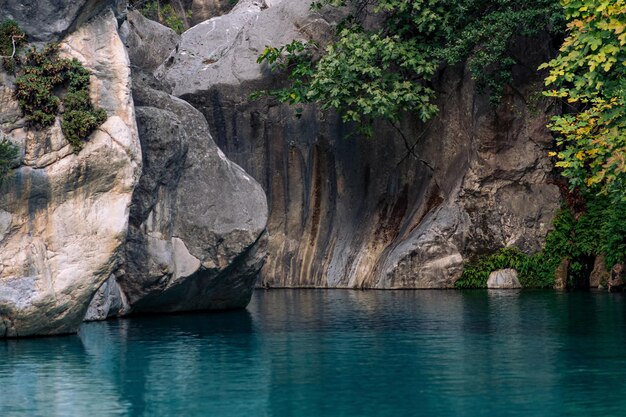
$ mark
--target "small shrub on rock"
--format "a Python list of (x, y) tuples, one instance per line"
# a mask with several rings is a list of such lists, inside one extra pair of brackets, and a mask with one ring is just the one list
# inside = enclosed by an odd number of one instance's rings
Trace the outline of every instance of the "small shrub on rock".
[(58, 113), (62, 110), (61, 121), (62, 130), (66, 138), (72, 145), (75, 151), (79, 151), (90, 134), (106, 120), (107, 116), (104, 110), (93, 105), (89, 96), (90, 75), (88, 70), (76, 59), (59, 58), (58, 53), (58, 44), (49, 44), (39, 52), (33, 47), (24, 58), (20, 74), (16, 80), (15, 96), (28, 121), (35, 127), (44, 128), (53, 124)]

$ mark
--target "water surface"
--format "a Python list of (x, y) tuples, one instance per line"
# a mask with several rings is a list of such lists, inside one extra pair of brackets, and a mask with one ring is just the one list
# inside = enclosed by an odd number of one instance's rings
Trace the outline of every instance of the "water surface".
[(256, 292), (247, 311), (133, 318), (83, 325), (78, 336), (39, 339), (0, 341), (0, 417), (100, 416), (281, 416), (617, 416), (626, 414), (626, 360), (625, 297), (620, 294), (592, 293), (559, 293), (548, 291), (375, 291), (274, 290)]

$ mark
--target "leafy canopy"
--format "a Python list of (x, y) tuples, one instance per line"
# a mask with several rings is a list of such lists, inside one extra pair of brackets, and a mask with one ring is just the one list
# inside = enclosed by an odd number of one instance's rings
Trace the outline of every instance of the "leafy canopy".
[[(297, 41), (282, 47), (267, 46), (258, 59), (258, 63), (267, 62), (272, 69), (286, 72), (290, 85), (285, 89), (262, 92), (288, 103), (318, 102), (323, 109), (338, 109), (344, 120), (360, 123), (366, 130), (375, 117), (397, 122), (404, 112), (414, 112), (424, 122), (436, 114), (437, 108), (433, 102), (435, 94), (430, 81), (443, 65), (466, 61), (470, 71), (480, 89), (488, 89), (493, 101), (498, 103), (504, 86), (511, 81), (511, 68), (516, 62), (507, 49), (516, 36), (532, 36), (543, 30), (559, 31), (562, 12), (560, 5), (554, 0), (324, 0), (312, 4), (313, 9), (348, 6), (354, 11), (338, 26), (336, 40), (320, 52), (316, 44)], [(372, 26), (371, 21), (381, 22)]]
[(562, 98), (570, 105), (570, 112), (553, 118), (550, 128), (557, 134), (560, 152), (551, 154), (558, 159), (556, 166), (562, 168), (562, 173), (569, 181), (571, 187), (603, 194), (611, 193), (615, 198), (626, 199), (626, 171), (626, 0), (562, 0), (568, 22), (568, 35), (557, 58), (539, 68), (549, 68), (549, 74), (545, 81), (552, 89), (546, 93), (548, 96)]

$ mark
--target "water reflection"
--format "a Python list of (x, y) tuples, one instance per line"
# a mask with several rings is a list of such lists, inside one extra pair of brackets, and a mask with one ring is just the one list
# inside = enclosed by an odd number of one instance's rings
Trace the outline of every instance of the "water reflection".
[(11, 340), (0, 343), (0, 351), (3, 359), (0, 368), (0, 385), (2, 389), (0, 411), (2, 416), (59, 416), (68, 415), (68, 410), (72, 410), (71, 415), (84, 415), (113, 416), (124, 415), (127, 406), (121, 399), (115, 385), (107, 381), (101, 381), (97, 370), (92, 367), (83, 345), (78, 337), (71, 336), (62, 338), (46, 339)]
[(389, 416), (408, 415), (441, 416), (541, 415), (556, 416), (619, 415), (626, 405), (623, 380), (626, 376), (624, 297), (618, 294), (497, 291), (360, 291), (275, 290), (257, 293), (247, 311), (210, 314), (143, 317), (83, 325), (78, 336), (0, 342), (0, 416), (53, 416)]

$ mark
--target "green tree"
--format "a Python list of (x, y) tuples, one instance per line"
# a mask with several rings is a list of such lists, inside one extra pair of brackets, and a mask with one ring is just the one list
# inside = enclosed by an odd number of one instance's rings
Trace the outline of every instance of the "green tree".
[[(465, 62), (480, 89), (487, 90), (496, 104), (499, 100), (504, 86), (511, 81), (511, 68), (516, 62), (508, 48), (516, 36), (532, 36), (542, 31), (558, 31), (561, 26), (562, 9), (556, 0), (531, 0), (527, 1), (495, 0), (325, 0), (312, 4), (313, 9), (349, 6), (354, 12), (339, 25), (336, 38), (321, 54), (316, 45), (296, 41), (284, 47), (267, 46), (258, 62), (267, 62), (273, 69), (286, 71), (291, 84), (286, 89), (263, 92), (291, 104), (318, 102), (322, 109), (336, 109), (340, 111), (344, 121), (358, 122), (367, 131), (373, 119), (381, 118), (396, 123), (404, 112), (414, 113), (424, 122), (437, 113), (437, 107), (432, 103), (435, 96), (431, 80), (442, 66)], [(382, 22), (374, 27), (367, 26), (370, 21)]]
[(562, 168), (562, 173), (569, 181), (571, 187), (596, 193), (609, 194), (618, 199), (626, 199), (626, 111), (626, 0), (562, 0), (568, 22), (566, 38), (557, 57), (541, 67), (550, 69), (545, 84), (553, 88), (545, 94), (552, 97), (562, 98), (570, 107), (565, 114), (554, 117), (550, 127), (558, 135), (557, 144), (560, 150), (551, 155), (557, 158), (556, 166)]

